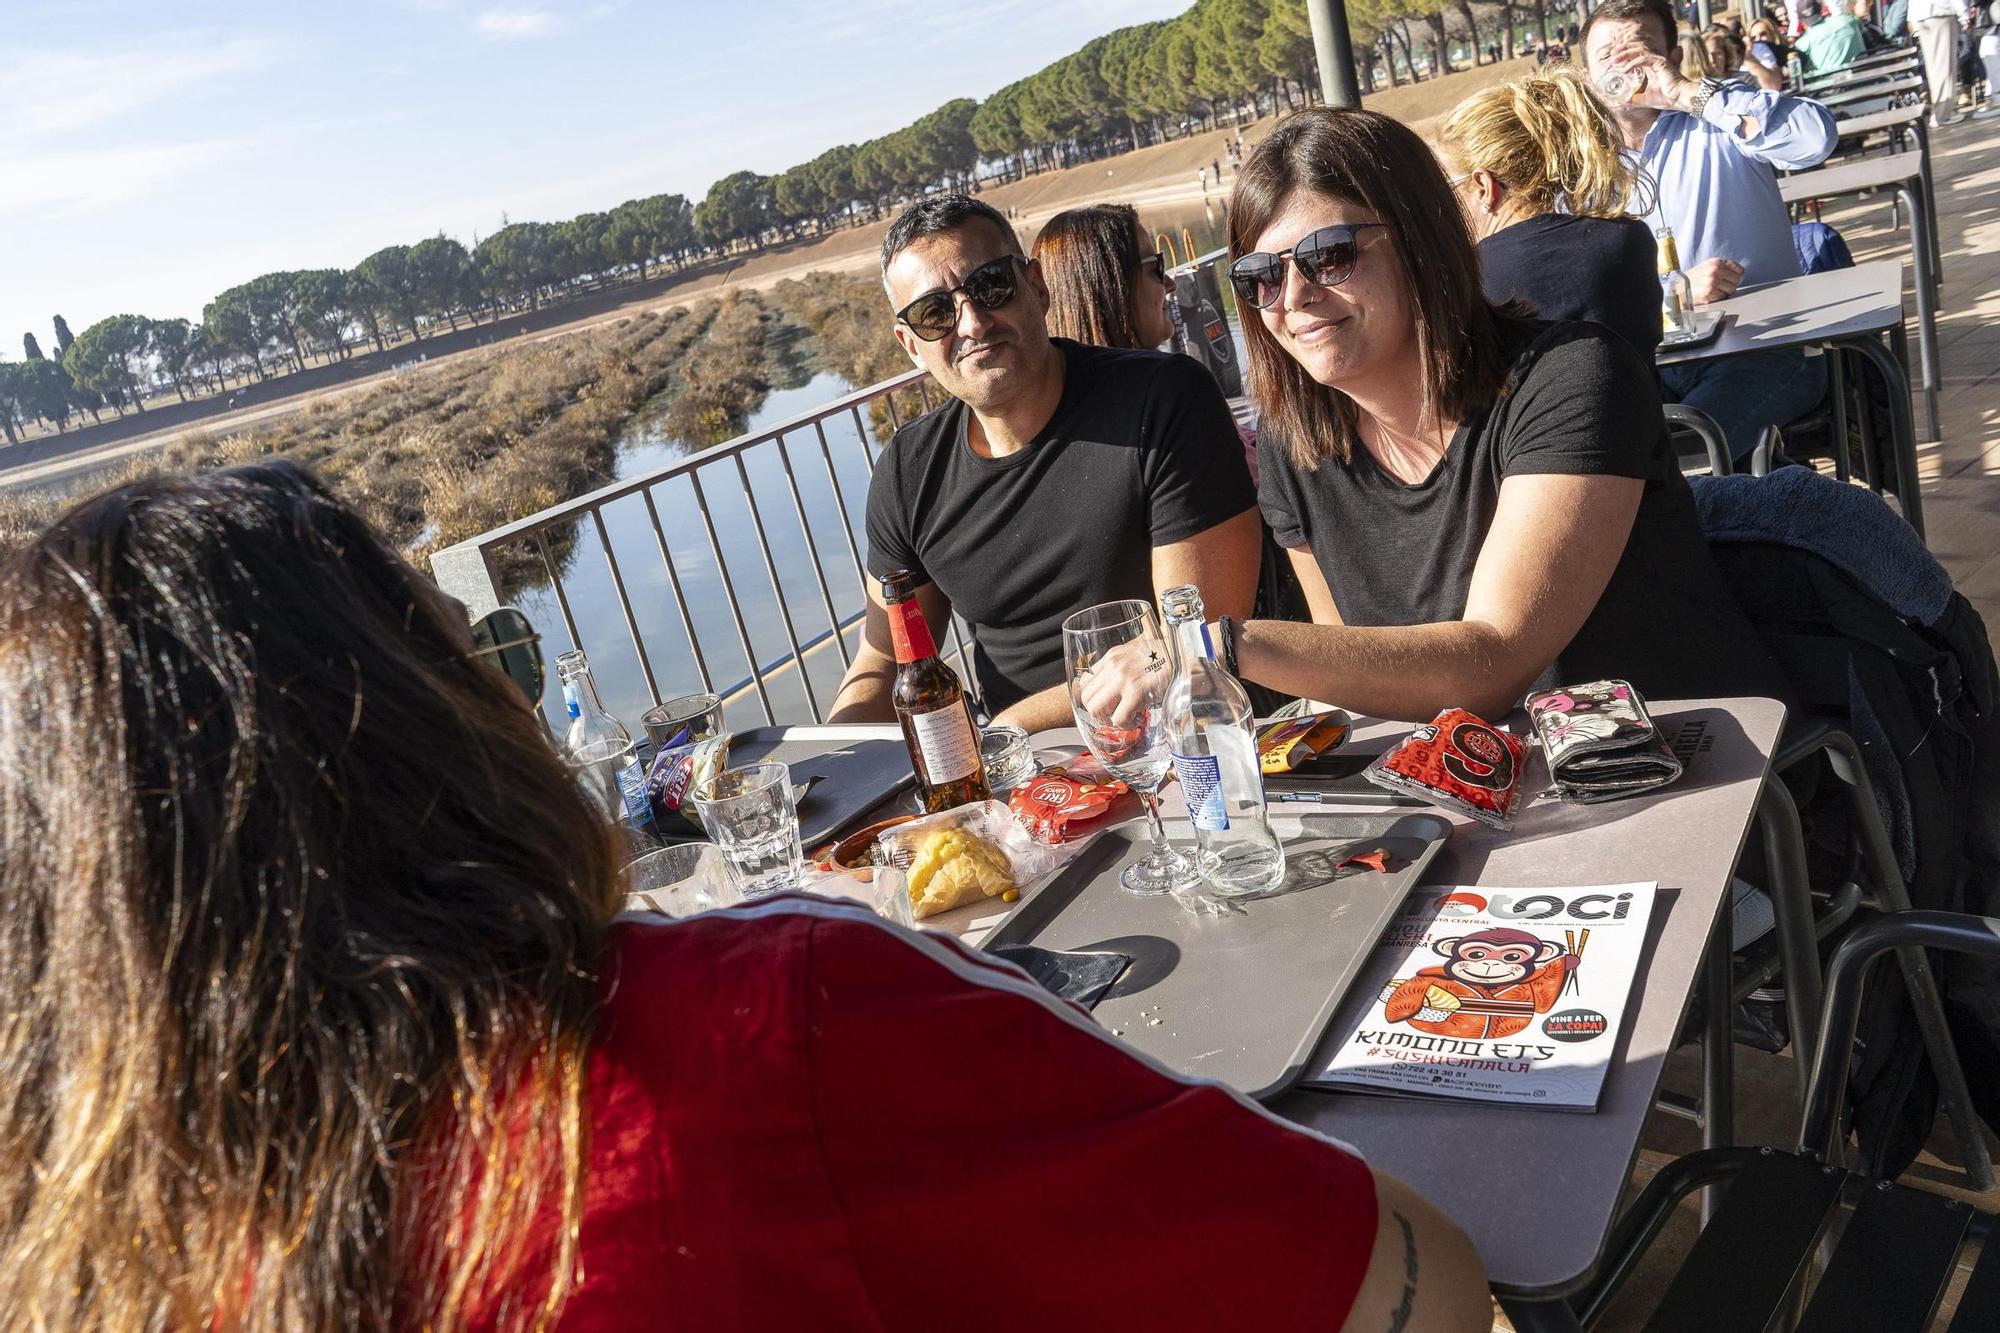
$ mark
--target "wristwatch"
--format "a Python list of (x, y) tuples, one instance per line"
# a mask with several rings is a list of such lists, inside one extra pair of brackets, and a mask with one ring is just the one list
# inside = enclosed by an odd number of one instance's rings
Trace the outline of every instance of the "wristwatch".
[(1697, 118), (1702, 118), (1707, 105), (1714, 95), (1726, 86), (1725, 81), (1717, 78), (1705, 77), (1698, 80), (1698, 87), (1690, 107), (1690, 114)]

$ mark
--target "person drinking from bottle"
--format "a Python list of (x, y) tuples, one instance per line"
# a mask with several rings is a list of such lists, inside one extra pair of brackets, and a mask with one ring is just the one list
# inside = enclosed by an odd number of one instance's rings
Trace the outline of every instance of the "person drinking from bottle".
[[(1247, 614), (1257, 585), (1259, 530), (1254, 491), (1229, 407), (1209, 372), (1187, 356), (1146, 350), (1095, 348), (1047, 334), (1049, 294), (1038, 263), (1024, 256), (1013, 229), (990, 205), (950, 194), (916, 203), (893, 222), (882, 245), (882, 277), (901, 346), (952, 398), (899, 430), (875, 465), (867, 505), (868, 568), (873, 575), (910, 571), (927, 622), (943, 633), (953, 610), (972, 625), (976, 682), (994, 719), (1034, 730), (1071, 724), (1059, 627), (1079, 607), (1135, 597), (1150, 601), (1169, 586), (1196, 583), (1211, 606)], [(830, 721), (888, 721), (894, 667), (886, 612), (871, 586), (863, 641), (843, 681)]]
[[(1717, 79), (1689, 81), (1674, 64), (1676, 18), (1667, 0), (1605, 0), (1585, 20), (1583, 44), (1589, 75), (1606, 97), (1637, 165), (1657, 189), (1649, 224), (1672, 230), (1698, 306), (1728, 298), (1740, 287), (1797, 277), (1801, 270), (1774, 169), (1797, 170), (1821, 163), (1837, 141), (1832, 115), (1816, 102)], [(1738, 460), (1748, 457), (1765, 426), (1783, 426), (1816, 407), (1826, 391), (1825, 359), (1796, 349), (1749, 352), (1662, 368), (1659, 376), (1667, 398), (1701, 409), (1718, 422)]]
[[(1714, 567), (1671, 446), (1651, 369), (1624, 340), (1596, 325), (1525, 320), (1481, 294), (1478, 258), (1446, 177), (1426, 144), (1400, 122), (1369, 111), (1317, 109), (1291, 115), (1258, 145), (1239, 177), (1230, 213), (1231, 282), (1244, 309), (1250, 385), (1262, 411), (1261, 507), (1304, 584), (1314, 623), (1218, 620), (1210, 629), (1234, 675), (1376, 717), (1426, 721), (1454, 705), (1493, 718), (1512, 710), (1532, 685), (1627, 678), (1649, 697), (1784, 696), (1781, 677)], [(1116, 712), (1096, 691), (1126, 691), (1118, 672), (1092, 673), (1092, 712)]]

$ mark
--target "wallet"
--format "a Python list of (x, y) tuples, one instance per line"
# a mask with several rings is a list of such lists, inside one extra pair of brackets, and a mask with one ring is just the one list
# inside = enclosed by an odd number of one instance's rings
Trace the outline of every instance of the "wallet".
[(1680, 776), (1684, 767), (1657, 730), (1638, 691), (1623, 680), (1607, 680), (1537, 692), (1523, 701), (1561, 799), (1575, 803), (1603, 802), (1649, 791), (1669, 784)]

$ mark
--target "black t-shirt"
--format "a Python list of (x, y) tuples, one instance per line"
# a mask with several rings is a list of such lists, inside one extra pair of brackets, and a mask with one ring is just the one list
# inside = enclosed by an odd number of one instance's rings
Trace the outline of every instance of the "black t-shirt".
[(1522, 220), (1484, 238), (1478, 245), (1485, 297), (1498, 305), (1517, 298), (1531, 306), (1533, 316), (1546, 321), (1588, 321), (1598, 323), (1624, 338), (1650, 365), (1662, 336), (1662, 298), (1657, 272), (1655, 239), (1646, 224), (1634, 218), (1606, 219), (1550, 213)]
[(987, 707), (994, 712), (1064, 679), (1061, 621), (1086, 606), (1126, 598), (1153, 599), (1150, 549), (1184, 540), (1254, 507), (1256, 496), (1230, 409), (1209, 372), (1184, 355), (1095, 347), (1056, 338), (1067, 368), (1061, 401), (1046, 427), (1020, 451), (997, 460), (977, 456), (967, 441), (968, 408), (954, 399), (899, 430), (875, 467), (867, 505), (868, 566), (877, 576), (899, 567), (939, 587), (975, 631), (974, 661)]
[(1537, 474), (1606, 475), (1642, 479), (1645, 485), (1626, 548), (1592, 613), (1537, 686), (1623, 678), (1649, 698), (1788, 697), (1783, 677), (1723, 583), (1701, 533), (1690, 488), (1678, 469), (1652, 374), (1620, 341), (1593, 325), (1502, 320), (1511, 366), (1507, 386), (1487, 410), (1462, 423), (1432, 475), (1414, 486), (1395, 480), (1361, 447), (1347, 466), (1331, 458), (1303, 472), (1276, 440), (1260, 452), (1260, 504), (1279, 542), (1311, 551), (1327, 579), (1344, 623), (1359, 626), (1395, 626), (1456, 621), (1463, 617), (1472, 572), (1495, 513), (1503, 478)]

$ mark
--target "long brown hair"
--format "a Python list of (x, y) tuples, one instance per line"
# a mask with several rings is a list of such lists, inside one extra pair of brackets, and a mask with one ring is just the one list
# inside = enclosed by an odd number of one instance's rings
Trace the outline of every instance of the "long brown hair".
[(1141, 346), (1133, 322), (1134, 296), (1142, 257), (1137, 211), (1127, 204), (1102, 204), (1067, 210), (1051, 218), (1034, 241), (1032, 257), (1039, 261), (1049, 295), (1047, 333), (1093, 345), (1126, 348)]
[(359, 518), (295, 465), (273, 462), (195, 477), (146, 480), (86, 501), (0, 569), (0, 1324), (76, 1330), (458, 1327), (473, 1317), (526, 1328), (551, 1322), (573, 1285), (583, 1169), (583, 1064), (598, 1005), (597, 963), (617, 901), (618, 854), (508, 680), (476, 659), (451, 607)]
[(1554, 211), (1559, 204), (1571, 215), (1616, 219), (1632, 213), (1638, 182), (1637, 169), (1625, 158), (1622, 134), (1576, 71), (1561, 70), (1528, 76), (1474, 92), (1455, 107), (1437, 129), (1440, 149), (1462, 172), (1487, 171), (1499, 180), (1529, 214), (1537, 216)]
[[(1383, 224), (1411, 298), (1426, 420), (1462, 419), (1490, 401), (1505, 376), (1496, 310), (1482, 294), (1478, 257), (1461, 211), (1432, 152), (1412, 130), (1385, 115), (1363, 110), (1316, 108), (1289, 115), (1256, 147), (1239, 176), (1230, 207), (1229, 252), (1232, 261), (1251, 251), (1261, 233), (1294, 192), (1307, 190), (1372, 212)], [(1250, 386), (1265, 423), (1286, 445), (1299, 467), (1311, 470), (1328, 457), (1347, 463), (1357, 440), (1357, 409), (1344, 392), (1318, 383), (1287, 353), (1253, 311), (1241, 321), (1248, 353)]]

